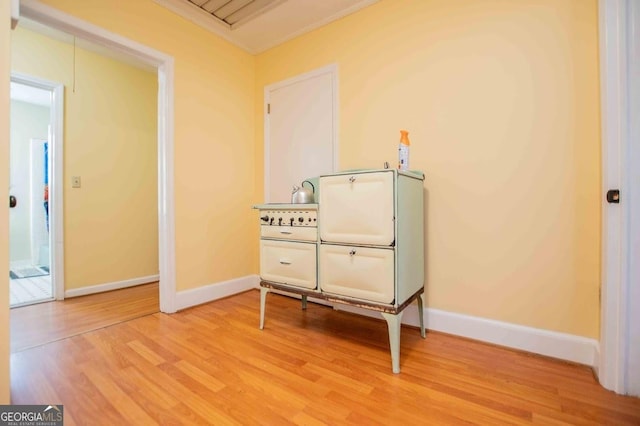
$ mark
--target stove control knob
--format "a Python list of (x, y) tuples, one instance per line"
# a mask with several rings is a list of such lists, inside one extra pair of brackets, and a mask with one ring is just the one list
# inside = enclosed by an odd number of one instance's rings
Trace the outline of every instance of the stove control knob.
[(292, 216), (290, 219), (290, 226), (293, 226), (294, 219)]
[(272, 217), (271, 217), (269, 221), (269, 224), (272, 225), (273, 225), (274, 219), (276, 218)]
[(282, 216), (281, 218), (280, 216), (278, 219), (278, 224), (281, 225), (283, 220)]
[(268, 222), (270, 218), (269, 217), (268, 215), (264, 215), (266, 216), (262, 216), (261, 219), (262, 221), (267, 222)]
[(304, 218), (303, 217), (299, 217), (298, 220), (298, 222), (302, 223), (304, 222)]

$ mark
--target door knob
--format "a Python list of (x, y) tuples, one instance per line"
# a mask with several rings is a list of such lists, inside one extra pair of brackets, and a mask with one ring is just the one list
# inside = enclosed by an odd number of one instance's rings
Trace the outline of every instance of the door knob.
[(17, 203), (17, 200), (15, 196), (11, 195), (9, 197), (9, 207), (12, 208), (16, 207)]
[(606, 198), (609, 203), (619, 203), (620, 201), (620, 197), (619, 190), (617, 189), (613, 189), (608, 191), (607, 190)]

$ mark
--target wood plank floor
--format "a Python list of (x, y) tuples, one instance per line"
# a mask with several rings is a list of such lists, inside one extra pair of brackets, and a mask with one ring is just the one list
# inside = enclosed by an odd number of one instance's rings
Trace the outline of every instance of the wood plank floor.
[(119, 290), (49, 302), (10, 309), (11, 351), (15, 352), (54, 341), (80, 334), (153, 313), (159, 312), (159, 286), (157, 282)]
[(254, 290), (170, 315), (156, 313), (12, 354), (11, 377), (12, 403), (17, 404), (64, 404), (65, 425), (82, 424), (217, 424), (381, 425), (468, 424), (496, 425), (533, 424), (640, 425), (640, 399), (615, 395), (599, 386), (589, 368), (430, 331), (424, 340), (416, 328), (403, 327), (401, 339), (401, 374), (391, 373), (386, 324), (381, 320), (358, 316), (311, 303), (306, 311), (300, 310), (300, 301), (272, 293), (268, 295), (265, 330), (258, 330), (259, 292)]

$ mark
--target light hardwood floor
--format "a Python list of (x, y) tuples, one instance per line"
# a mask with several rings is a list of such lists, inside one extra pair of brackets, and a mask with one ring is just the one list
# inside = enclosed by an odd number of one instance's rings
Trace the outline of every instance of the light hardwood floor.
[(423, 341), (417, 329), (403, 327), (401, 341), (401, 374), (391, 373), (386, 324), (381, 320), (357, 316), (310, 303), (306, 311), (300, 310), (300, 301), (269, 293), (264, 331), (258, 329), (259, 292), (254, 290), (170, 315), (156, 313), (12, 354), (11, 387), (13, 404), (64, 404), (65, 425), (82, 424), (177, 424), (356, 425), (495, 424), (585, 424), (640, 425), (640, 399), (615, 395), (599, 386), (589, 368), (430, 331)]
[(17, 307), (10, 310), (11, 334), (11, 351), (15, 352), (90, 331), (149, 314), (159, 312), (159, 286), (157, 282), (124, 289), (85, 296), (27, 306)]

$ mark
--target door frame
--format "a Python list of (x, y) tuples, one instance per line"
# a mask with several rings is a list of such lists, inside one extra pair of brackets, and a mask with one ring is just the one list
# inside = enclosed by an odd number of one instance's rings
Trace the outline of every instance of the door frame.
[[(640, 21), (640, 8), (637, 2), (629, 0), (599, 0), (602, 131), (602, 244), (600, 354), (597, 372), (601, 385), (618, 393), (640, 396), (640, 380), (637, 363), (640, 358), (640, 345), (630, 343), (640, 341), (640, 312), (631, 305), (631, 301), (640, 299), (640, 272), (633, 262), (640, 254), (640, 219), (637, 214), (640, 210), (640, 149), (631, 142), (640, 140), (640, 129), (637, 122), (630, 119), (640, 113), (640, 82), (632, 76), (640, 75), (640, 64), (638, 60)], [(604, 195), (609, 189), (620, 189), (620, 204), (607, 204)]]
[(159, 273), (160, 279), (159, 288), (160, 310), (166, 313), (177, 312), (176, 295), (174, 186), (174, 57), (80, 19), (34, 0), (22, 0), (20, 6), (20, 15), (29, 19), (132, 57), (157, 69), (158, 79), (158, 221), (159, 243)]
[(10, 81), (48, 91), (52, 94), (50, 106), (50, 118), (49, 122), (51, 127), (49, 138), (50, 165), (51, 165), (49, 189), (50, 201), (50, 231), (49, 235), (51, 264), (50, 265), (50, 274), (53, 298), (57, 300), (64, 300), (64, 232), (63, 209), (63, 175), (64, 95), (64, 87), (62, 83), (47, 80), (21, 73), (12, 71)]

